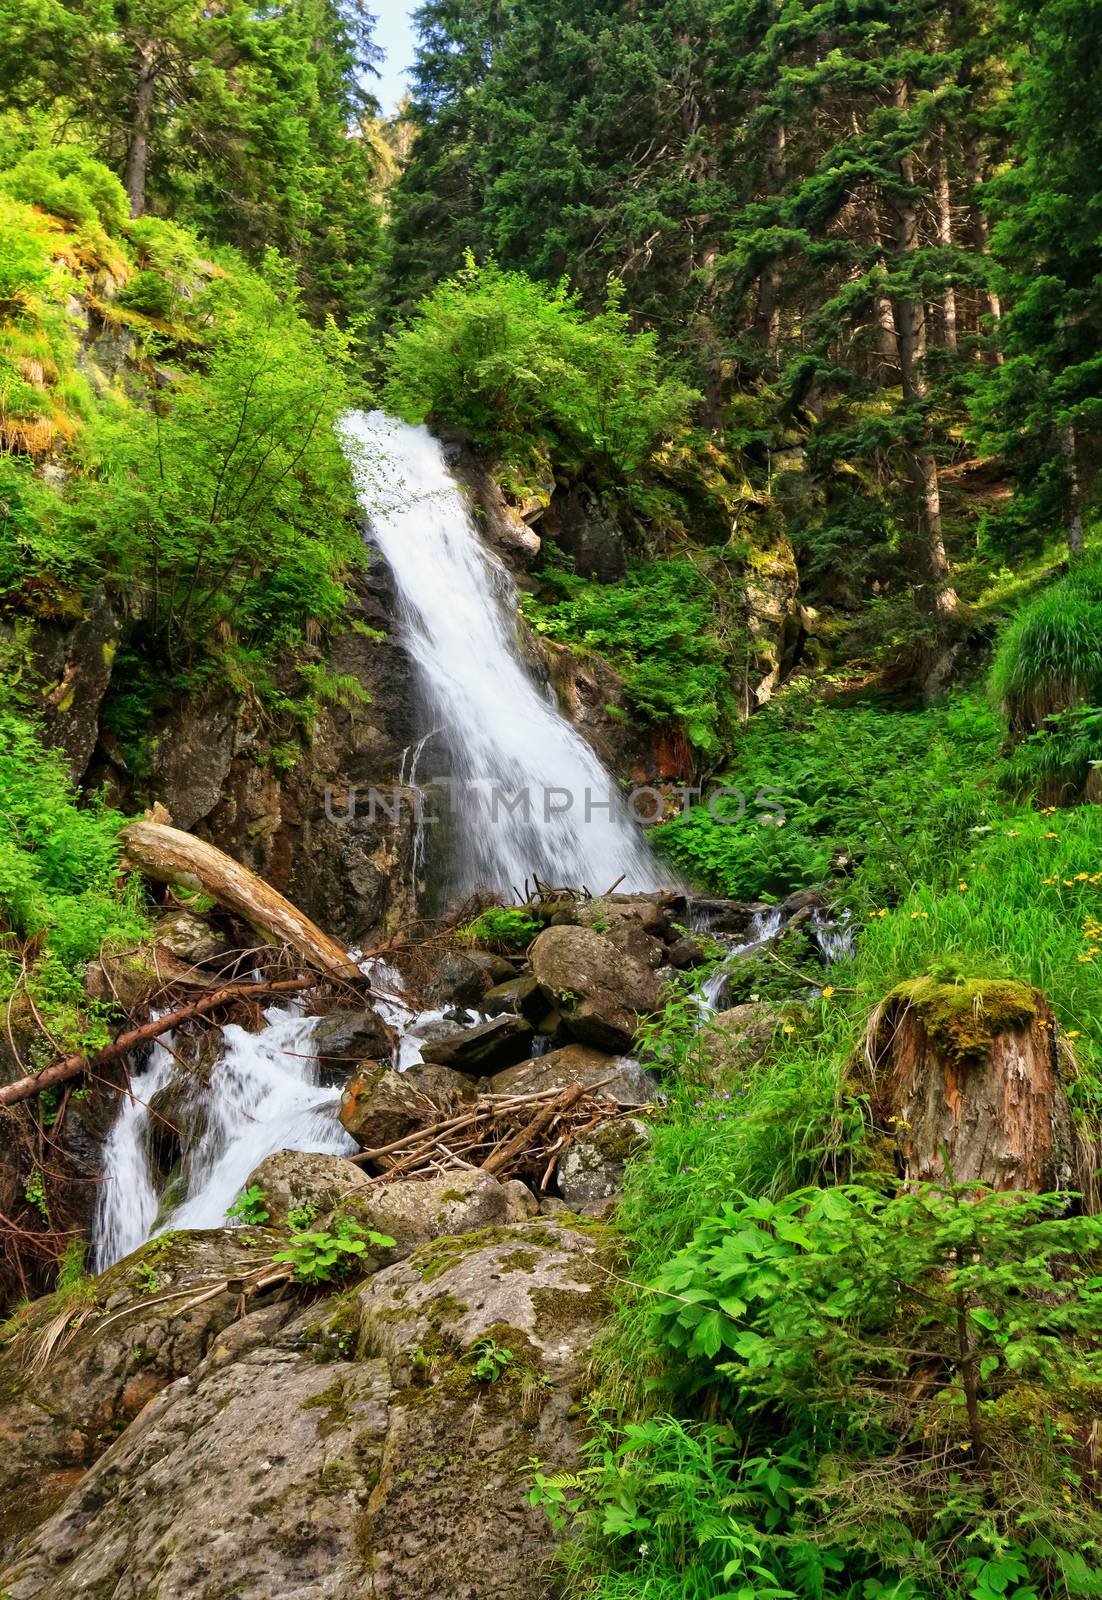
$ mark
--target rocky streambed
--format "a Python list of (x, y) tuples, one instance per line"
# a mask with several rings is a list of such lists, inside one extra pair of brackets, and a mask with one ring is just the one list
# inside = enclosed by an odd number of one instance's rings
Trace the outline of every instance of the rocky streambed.
[[(396, 1600), (512, 1600), (555, 1593), (553, 1530), (527, 1500), (526, 1463), (569, 1469), (583, 1442), (589, 1351), (608, 1306), (616, 1199), (629, 1158), (645, 1159), (649, 1111), (662, 1090), (639, 1029), (715, 950), (691, 932), (684, 903), (671, 895), (573, 900), (540, 908), (543, 927), (523, 957), (445, 944), (421, 960), (419, 1005), (433, 1012), (404, 1071), (388, 1003), (359, 1018), (341, 1012), (322, 1019), (326, 1053), (349, 1053), (338, 1117), (360, 1154), (278, 1149), (248, 1174), (251, 1223), (161, 1233), (106, 1271), (26, 1307), (9, 1322), (1, 1365), (5, 1552), (0, 1591), (9, 1600), (56, 1600), (78, 1594), (113, 1600), (313, 1600), (325, 1596), (392, 1596)], [(588, 1115), (542, 1128), (501, 1163), (432, 1135), (440, 1123), (520, 1105), (555, 1106), (572, 1094)], [(764, 1047), (773, 1027), (767, 1008), (744, 1006), (701, 1020), (718, 1081)], [(369, 1243), (349, 1273), (310, 1283), (280, 1259), (292, 1239), (348, 1228)], [(696, 913), (736, 943), (753, 927), (753, 909), (719, 906)], [(427, 1152), (414, 1171), (400, 1163), (421, 1138)], [(812, 916), (808, 901), (788, 908), (795, 919)]]

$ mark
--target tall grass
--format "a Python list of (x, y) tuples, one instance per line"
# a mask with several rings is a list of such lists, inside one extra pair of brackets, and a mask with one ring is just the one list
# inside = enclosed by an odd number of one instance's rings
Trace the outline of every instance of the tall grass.
[(1037, 731), (1050, 716), (1077, 704), (1102, 702), (1102, 562), (1096, 560), (1077, 568), (1041, 593), (1014, 618), (1004, 632), (992, 668), (991, 683), (1006, 712), (1011, 733), (1020, 736)]

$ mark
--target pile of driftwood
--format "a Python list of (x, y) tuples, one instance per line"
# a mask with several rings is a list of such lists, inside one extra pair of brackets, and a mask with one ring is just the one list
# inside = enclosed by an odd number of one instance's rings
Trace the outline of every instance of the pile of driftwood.
[(416, 1129), (389, 1144), (362, 1152), (350, 1159), (373, 1168), (373, 1182), (426, 1178), (452, 1171), (479, 1168), (500, 1179), (521, 1178), (537, 1192), (546, 1190), (564, 1153), (579, 1135), (624, 1113), (618, 1102), (599, 1092), (600, 1085), (590, 1087), (577, 1083), (561, 1088), (523, 1094), (486, 1094), (466, 1103), (453, 1114)]

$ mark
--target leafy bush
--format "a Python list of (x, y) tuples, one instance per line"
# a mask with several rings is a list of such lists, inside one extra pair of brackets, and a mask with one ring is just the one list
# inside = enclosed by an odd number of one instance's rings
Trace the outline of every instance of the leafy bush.
[(458, 930), (460, 936), (472, 942), (482, 944), (493, 950), (508, 952), (525, 949), (541, 930), (543, 924), (526, 913), (522, 908), (491, 906), (482, 911), (476, 918)]
[(176, 298), (171, 284), (156, 271), (144, 269), (136, 274), (117, 295), (117, 303), (125, 308), (150, 318), (165, 321), (169, 320), (174, 312)]
[(550, 565), (541, 575), (552, 600), (522, 596), (523, 615), (535, 632), (605, 656), (622, 673), (626, 693), (636, 713), (655, 723), (673, 719), (683, 724), (688, 738), (701, 749), (715, 753), (720, 749), (719, 730), (732, 719), (735, 709), (730, 657), (734, 588), (728, 568), (717, 562), (707, 572), (687, 558), (633, 564), (624, 580), (605, 584), (590, 582)]
[(612, 292), (605, 311), (588, 317), (565, 284), (550, 288), (489, 261), (480, 268), (469, 255), (463, 272), (437, 285), (387, 343), (384, 397), (388, 408), (408, 421), (468, 427), (477, 442), (509, 465), (528, 466), (535, 443), (546, 435), (556, 459), (579, 466), (591, 462), (616, 474), (637, 471), (658, 442), (683, 424), (695, 395), (681, 384), (662, 376), (654, 334), (632, 334), (629, 317), (618, 309), (618, 293)]
[[(0, 708), (0, 1004), (17, 999), (24, 983), (56, 1042), (106, 1041), (106, 1032), (82, 994), (81, 971), (104, 944), (122, 948), (139, 940), (148, 928), (139, 882), (122, 877), (117, 831), (125, 819), (96, 801), (79, 806), (61, 754), (44, 747), (33, 724), (13, 710)], [(28, 947), (38, 960), (26, 971), (19, 951)]]
[(1015, 1196), (929, 1186), (891, 1198), (859, 1185), (728, 1204), (656, 1277), (648, 1304), (651, 1327), (669, 1359), (664, 1388), (692, 1404), (706, 1390), (709, 1424), (660, 1418), (628, 1426), (618, 1444), (599, 1432), (586, 1471), (567, 1482), (537, 1481), (536, 1498), (576, 1517), (616, 1553), (593, 1593), (762, 1597), (890, 1595), (992, 1599), (1014, 1585), (1019, 1598), (1092, 1593), (1085, 1555), (1102, 1540), (1102, 1517), (1082, 1487), (1080, 1453), (1102, 1390), (1098, 1336), (1101, 1289), (1091, 1261), (1102, 1240), (1102, 1219), (1066, 1216), (1060, 1196)]
[(3, 175), (0, 185), (6, 193), (78, 225), (99, 225), (111, 233), (121, 233), (129, 217), (129, 206), (123, 185), (108, 168), (78, 145), (41, 145), (22, 155)]

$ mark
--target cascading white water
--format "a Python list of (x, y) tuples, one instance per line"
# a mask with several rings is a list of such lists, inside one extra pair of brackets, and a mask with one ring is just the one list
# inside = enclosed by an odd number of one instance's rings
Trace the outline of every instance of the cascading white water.
[(481, 886), (506, 894), (535, 874), (548, 882), (583, 884), (598, 894), (621, 879), (624, 890), (654, 888), (671, 881), (651, 856), (638, 827), (621, 807), (614, 779), (526, 669), (518, 643), (513, 584), (503, 564), (483, 545), (438, 441), (423, 427), (403, 424), (378, 413), (355, 412), (343, 419), (342, 433), (373, 534), (396, 582), (401, 610), (402, 638), (415, 664), (450, 760), (451, 791), (461, 809), (459, 860), (453, 861), (450, 888), (459, 894)]
[(232, 1024), (223, 1028), (223, 1049), (206, 1085), (197, 1080), (172, 1115), (179, 1117), (184, 1144), (179, 1202), (164, 1216), (152, 1146), (154, 1117), (149, 1102), (169, 1083), (177, 1064), (169, 1048), (156, 1044), (145, 1069), (132, 1079), (132, 1098), (125, 1098), (104, 1147), (104, 1176), (99, 1195), (95, 1234), (95, 1262), (99, 1271), (141, 1244), (153, 1231), (220, 1226), (253, 1168), (270, 1153), (283, 1149), (346, 1154), (357, 1148), (337, 1119), (338, 1091), (320, 1087), (318, 1063), (311, 1043), (315, 1020), (283, 1008), (266, 1011), (268, 1027), (254, 1035)]

